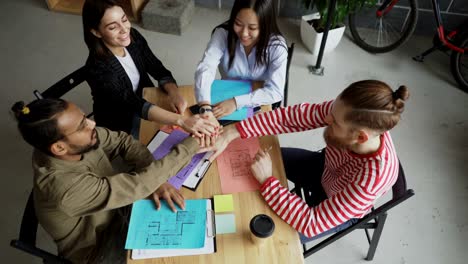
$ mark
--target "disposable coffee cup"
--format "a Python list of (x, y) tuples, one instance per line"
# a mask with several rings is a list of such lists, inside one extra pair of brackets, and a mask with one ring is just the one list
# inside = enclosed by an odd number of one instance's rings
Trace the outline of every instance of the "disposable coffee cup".
[(273, 234), (275, 227), (275, 225), (272, 219), (272, 218), (267, 215), (263, 214), (260, 214), (253, 217), (250, 222), (251, 238), (251, 239), (254, 244), (259, 244), (257, 245), (263, 244), (264, 241)]

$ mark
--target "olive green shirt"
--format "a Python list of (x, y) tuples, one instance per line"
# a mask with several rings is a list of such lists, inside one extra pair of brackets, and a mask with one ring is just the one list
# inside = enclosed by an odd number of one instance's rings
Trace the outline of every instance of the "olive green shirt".
[[(34, 185), (33, 189), (36, 212), (39, 221), (43, 228), (50, 234), (57, 244), (59, 253), (74, 262), (79, 263), (86, 263), (96, 246), (100, 236), (110, 222), (114, 214), (114, 209), (128, 205), (137, 200), (147, 197), (189, 162), (198, 149), (197, 141), (190, 137), (177, 146), (164, 158), (156, 161), (146, 147), (123, 132), (114, 132), (104, 128), (96, 128), (100, 144), (97, 149), (84, 154), (80, 161), (68, 161), (56, 158), (37, 150), (33, 152)], [(110, 161), (120, 155), (126, 163), (136, 169), (130, 173), (115, 173)]]

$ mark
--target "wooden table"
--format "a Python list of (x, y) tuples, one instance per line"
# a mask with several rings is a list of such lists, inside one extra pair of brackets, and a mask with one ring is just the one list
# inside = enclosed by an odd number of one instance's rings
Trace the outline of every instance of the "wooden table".
[[(259, 192), (252, 192), (234, 193), (233, 197), (236, 223), (236, 233), (230, 234), (223, 234), (216, 236), (216, 243), (217, 251), (213, 254), (140, 260), (130, 260), (130, 250), (127, 259), (127, 263), (151, 264), (162, 263), (182, 263), (186, 264), (207, 263), (219, 264), (228, 263), (239, 264), (248, 263), (276, 263), (280, 264), (291, 263), (303, 263), (302, 249), (297, 232), (274, 213), (268, 206)], [(216, 194), (221, 194), (221, 186), (216, 162), (214, 162), (195, 192), (182, 187), (181, 191), (186, 199), (209, 198)], [(257, 246), (250, 242), (249, 237), (250, 233), (249, 224), (252, 217), (261, 213), (266, 214), (272, 217), (276, 225), (274, 233), (261, 247)], [(273, 162), (273, 172), (280, 180), (284, 187), (288, 185), (285, 174), (277, 136), (268, 136), (260, 138), (261, 147), (272, 146), (271, 155)], [(143, 94), (145, 99), (168, 110), (167, 96), (157, 88), (145, 88)], [(143, 121), (140, 130), (140, 141), (144, 144), (148, 144), (158, 129), (159, 125), (153, 122)], [(195, 104), (195, 100), (193, 86), (180, 86), (180, 92), (187, 101), (189, 106)], [(185, 115), (190, 115), (188, 108)]]

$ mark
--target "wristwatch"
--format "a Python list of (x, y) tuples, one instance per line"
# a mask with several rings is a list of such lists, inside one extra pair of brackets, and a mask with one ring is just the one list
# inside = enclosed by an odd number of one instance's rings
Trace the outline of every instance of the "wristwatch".
[(204, 106), (200, 106), (199, 110), (199, 114), (204, 114), (208, 112), (213, 112), (211, 105), (202, 105)]

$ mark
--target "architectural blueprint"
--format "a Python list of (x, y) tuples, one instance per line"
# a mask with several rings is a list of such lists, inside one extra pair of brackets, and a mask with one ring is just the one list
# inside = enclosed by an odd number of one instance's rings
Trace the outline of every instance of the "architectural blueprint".
[(171, 211), (165, 201), (161, 201), (161, 208), (156, 210), (153, 200), (141, 200), (134, 203), (133, 205), (129, 228), (127, 236), (126, 249), (158, 249), (181, 248), (200, 248), (204, 246), (205, 233), (206, 229), (206, 200), (186, 200), (186, 210), (179, 210), (175, 213)]

